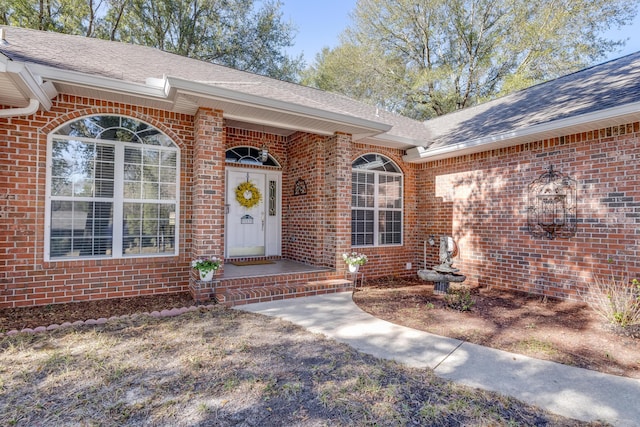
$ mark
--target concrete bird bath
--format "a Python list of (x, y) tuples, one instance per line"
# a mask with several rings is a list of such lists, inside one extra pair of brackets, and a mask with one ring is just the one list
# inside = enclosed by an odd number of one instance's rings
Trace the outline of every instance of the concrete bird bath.
[(452, 257), (457, 253), (457, 247), (451, 236), (440, 236), (440, 251), (439, 249), (440, 264), (430, 269), (419, 270), (417, 273), (420, 279), (427, 281), (434, 282), (434, 293), (439, 294), (446, 294), (449, 288), (449, 282), (460, 283), (466, 281), (466, 276), (458, 273), (459, 269), (453, 267)]

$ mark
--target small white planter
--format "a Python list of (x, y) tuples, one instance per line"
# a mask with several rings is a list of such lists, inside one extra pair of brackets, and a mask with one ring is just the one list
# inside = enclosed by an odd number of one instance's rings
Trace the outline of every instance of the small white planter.
[(203, 273), (203, 271), (199, 270), (200, 280), (204, 282), (211, 282), (215, 273), (215, 270), (211, 270), (206, 273)]
[(353, 265), (349, 264), (348, 267), (350, 273), (357, 273), (359, 270), (360, 265), (357, 264)]

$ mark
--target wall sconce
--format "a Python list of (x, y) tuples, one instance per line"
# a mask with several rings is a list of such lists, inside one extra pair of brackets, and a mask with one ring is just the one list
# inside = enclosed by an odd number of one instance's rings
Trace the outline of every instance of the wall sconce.
[(268, 159), (268, 148), (266, 144), (263, 144), (263, 145), (260, 150), (260, 155), (258, 160), (262, 163), (265, 163)]
[(577, 197), (576, 182), (567, 176), (555, 171), (551, 165), (546, 172), (528, 186), (528, 230), (535, 237), (544, 237), (552, 240), (557, 237), (566, 238), (575, 235), (577, 224), (576, 214)]

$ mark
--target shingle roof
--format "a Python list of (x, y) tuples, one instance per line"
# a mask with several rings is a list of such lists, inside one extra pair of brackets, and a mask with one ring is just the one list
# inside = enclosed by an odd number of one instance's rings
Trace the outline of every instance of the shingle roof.
[(0, 51), (12, 60), (49, 66), (54, 68), (110, 78), (133, 83), (144, 84), (148, 78), (162, 79), (165, 75), (258, 96), (360, 118), (394, 126), (388, 134), (418, 142), (425, 140), (426, 132), (422, 123), (394, 114), (378, 111), (375, 107), (343, 96), (226, 67), (161, 51), (155, 48), (71, 35), (13, 27), (5, 27), (7, 44), (0, 46)]
[[(419, 145), (428, 147), (426, 151), (448, 147), (452, 149), (469, 141), (479, 141), (482, 146), (495, 135), (504, 135), (534, 126), (605, 110), (622, 105), (640, 102), (640, 52), (585, 69), (479, 105), (430, 120), (424, 123), (376, 109), (371, 106), (340, 95), (319, 90), (176, 55), (147, 47), (83, 37), (11, 27), (5, 27), (7, 44), (0, 45), (0, 52), (12, 60), (45, 65), (50, 67), (104, 77), (132, 83), (143, 84), (150, 78), (160, 79), (169, 76), (297, 105), (304, 106), (393, 126), (385, 135), (379, 135), (380, 140), (387, 137), (406, 141), (408, 146)], [(453, 151), (445, 156), (456, 155)]]
[(523, 129), (533, 126), (603, 110), (640, 101), (640, 51), (633, 54), (582, 70), (511, 94), (489, 102), (430, 120), (426, 124), (433, 134), (428, 149), (436, 148), (471, 140), (479, 139)]

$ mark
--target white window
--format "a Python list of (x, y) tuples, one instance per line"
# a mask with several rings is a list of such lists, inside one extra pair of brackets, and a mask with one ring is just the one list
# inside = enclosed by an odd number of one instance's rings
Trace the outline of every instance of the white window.
[(355, 160), (352, 165), (352, 201), (351, 242), (352, 246), (367, 246), (398, 245), (402, 244), (403, 192), (403, 177), (401, 171), (396, 164), (386, 157), (376, 154), (366, 154)]
[(118, 116), (90, 116), (68, 123), (49, 136), (48, 153), (45, 257), (49, 260), (100, 258), (116, 258), (138, 256), (171, 255), (177, 254), (179, 183), (180, 160), (178, 147), (159, 130), (135, 119)]

